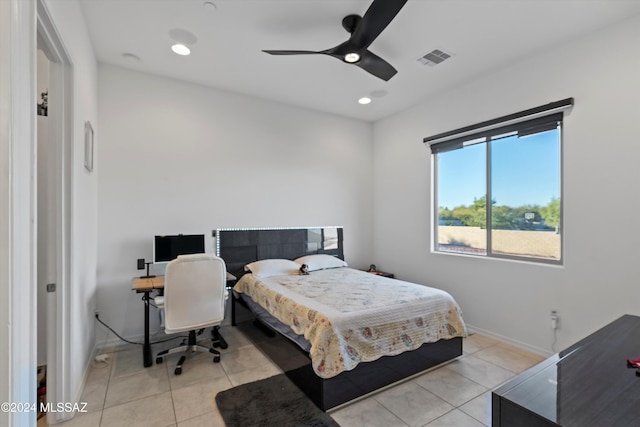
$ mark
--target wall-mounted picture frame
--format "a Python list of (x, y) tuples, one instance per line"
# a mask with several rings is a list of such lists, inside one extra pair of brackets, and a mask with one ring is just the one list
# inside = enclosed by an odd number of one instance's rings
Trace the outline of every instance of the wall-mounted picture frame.
[(94, 132), (91, 124), (89, 121), (85, 121), (85, 138), (85, 152), (84, 165), (86, 170), (90, 172), (94, 171), (93, 170), (94, 144)]

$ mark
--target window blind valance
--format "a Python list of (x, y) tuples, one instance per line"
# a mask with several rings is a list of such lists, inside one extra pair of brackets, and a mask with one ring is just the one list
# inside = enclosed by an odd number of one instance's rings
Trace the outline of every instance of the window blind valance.
[(432, 153), (443, 152), (462, 148), (465, 142), (479, 138), (495, 135), (499, 133), (517, 132), (520, 137), (556, 128), (558, 124), (563, 118), (563, 112), (573, 106), (574, 98), (568, 98), (563, 100), (554, 102), (544, 105), (465, 127), (424, 138), (423, 142), (431, 148)]

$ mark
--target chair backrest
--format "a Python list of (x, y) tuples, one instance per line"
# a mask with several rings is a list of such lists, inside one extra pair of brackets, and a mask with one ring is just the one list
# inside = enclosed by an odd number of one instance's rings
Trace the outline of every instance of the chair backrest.
[(219, 324), (224, 318), (224, 312), (226, 288), (226, 267), (223, 259), (211, 254), (195, 254), (191, 255), (182, 255), (168, 263), (165, 274), (164, 287), (165, 303), (165, 330), (170, 333), (198, 329)]

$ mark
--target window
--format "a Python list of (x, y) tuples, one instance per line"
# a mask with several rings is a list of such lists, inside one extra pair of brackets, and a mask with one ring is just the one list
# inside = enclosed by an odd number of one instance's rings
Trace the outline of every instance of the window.
[(434, 251), (484, 256), (512, 258), (560, 264), (562, 258), (561, 209), (561, 132), (563, 111), (574, 103), (569, 99), (425, 139), (430, 145), (433, 157), (434, 207)]

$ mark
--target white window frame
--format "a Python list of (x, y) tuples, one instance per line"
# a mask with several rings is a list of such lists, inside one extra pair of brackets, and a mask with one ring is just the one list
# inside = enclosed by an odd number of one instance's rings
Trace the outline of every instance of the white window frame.
[[(432, 155), (432, 180), (433, 228), (432, 251), (436, 253), (510, 259), (529, 261), (538, 263), (563, 264), (563, 241), (562, 228), (563, 224), (562, 169), (562, 126), (564, 119), (564, 112), (573, 106), (573, 97), (563, 100), (459, 129), (424, 138), (423, 142), (431, 147)], [(513, 254), (496, 253), (492, 251), (492, 227), (491, 220), (492, 216), (491, 152), (491, 141), (507, 133), (534, 134), (557, 127), (559, 134), (560, 178), (560, 221), (558, 231), (560, 235), (560, 255), (559, 259)], [(487, 202), (486, 211), (486, 253), (482, 254), (443, 251), (438, 249), (439, 207), (439, 196), (437, 192), (438, 166), (437, 157), (439, 153), (462, 148), (471, 144), (486, 142), (486, 198)]]

